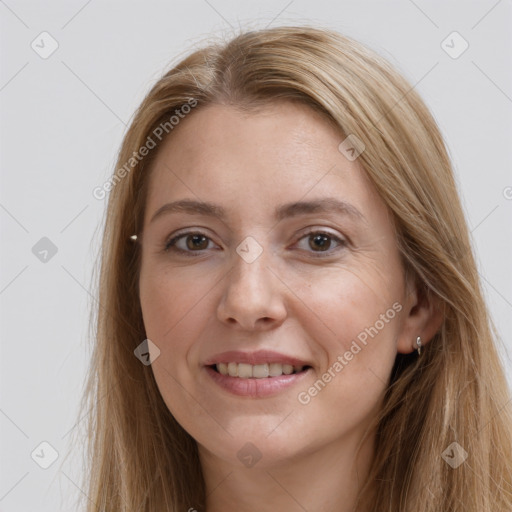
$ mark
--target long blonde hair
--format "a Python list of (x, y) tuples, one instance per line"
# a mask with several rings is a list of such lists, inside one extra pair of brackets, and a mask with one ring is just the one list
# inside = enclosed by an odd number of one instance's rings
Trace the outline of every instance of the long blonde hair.
[[(320, 112), (346, 136), (353, 134), (366, 145), (358, 159), (396, 220), (398, 242), (406, 271), (413, 273), (422, 292), (433, 296), (442, 306), (445, 317), (441, 328), (419, 357), (397, 354), (378, 424), (375, 457), (365, 487), (361, 490), (358, 510), (385, 512), (512, 511), (512, 440), (509, 390), (496, 346), (498, 339), (484, 302), (466, 225), (445, 144), (432, 116), (414, 89), (385, 59), (358, 42), (330, 30), (308, 27), (280, 27), (244, 33), (227, 42), (213, 43), (189, 55), (158, 80), (139, 107), (124, 138), (111, 183), (102, 245), (96, 332), (83, 409), (88, 415), (89, 458), (85, 478), (88, 511), (204, 511), (206, 496), (196, 442), (173, 418), (159, 393), (151, 369), (134, 357), (134, 349), (146, 338), (138, 294), (140, 247), (130, 241), (130, 236), (141, 231), (149, 173), (161, 142), (152, 134), (185, 104), (194, 105), (190, 114), (208, 104), (221, 103), (248, 110), (280, 100), (301, 102)], [(455, 441), (467, 454), (467, 459), (456, 469), (442, 455)], [(158, 144), (141, 159), (131, 160), (150, 138)], [(172, 127), (167, 123), (166, 136), (172, 137)]]

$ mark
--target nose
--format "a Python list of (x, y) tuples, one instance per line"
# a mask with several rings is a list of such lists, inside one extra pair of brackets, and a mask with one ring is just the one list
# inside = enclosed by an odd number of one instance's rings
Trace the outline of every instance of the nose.
[(274, 328), (280, 325), (287, 316), (287, 312), (284, 301), (282, 283), (275, 274), (267, 265), (267, 261), (263, 252), (255, 261), (249, 263), (237, 255), (235, 255), (233, 267), (225, 276), (223, 280), (224, 290), (217, 309), (217, 316), (220, 321), (243, 330), (264, 330)]

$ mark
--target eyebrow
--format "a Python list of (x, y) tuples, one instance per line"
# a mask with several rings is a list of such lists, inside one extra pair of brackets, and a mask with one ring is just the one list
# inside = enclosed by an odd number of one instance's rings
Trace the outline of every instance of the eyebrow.
[[(355, 220), (366, 221), (364, 215), (354, 206), (344, 201), (330, 197), (308, 201), (292, 202), (281, 205), (274, 210), (274, 217), (278, 222), (286, 218), (309, 214), (320, 213), (335, 213), (351, 217)], [(201, 215), (214, 217), (224, 221), (227, 215), (224, 208), (213, 203), (188, 199), (185, 199), (165, 204), (154, 213), (150, 221), (151, 224), (158, 218), (165, 214), (176, 213), (186, 213), (194, 215)]]

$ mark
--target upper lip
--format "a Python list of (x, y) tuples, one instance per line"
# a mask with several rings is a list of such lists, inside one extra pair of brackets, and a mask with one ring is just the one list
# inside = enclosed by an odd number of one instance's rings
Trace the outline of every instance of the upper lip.
[(205, 366), (208, 366), (220, 363), (230, 363), (228, 362), (244, 363), (254, 365), (269, 363), (275, 363), (288, 364), (294, 366), (309, 366), (308, 362), (270, 350), (259, 350), (257, 351), (248, 352), (240, 351), (228, 351), (217, 354), (212, 357), (205, 362)]

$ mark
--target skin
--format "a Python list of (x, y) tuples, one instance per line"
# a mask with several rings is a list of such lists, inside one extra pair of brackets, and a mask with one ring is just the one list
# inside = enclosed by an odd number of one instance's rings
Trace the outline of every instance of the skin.
[[(280, 507), (286, 511), (321, 510), (354, 511), (356, 494), (370, 466), (373, 454), (374, 432), (367, 427), (378, 412), (397, 352), (412, 353), (417, 335), (425, 346), (441, 324), (434, 307), (404, 277), (391, 216), (356, 159), (350, 162), (337, 148), (344, 138), (318, 114), (303, 106), (284, 101), (252, 113), (242, 113), (231, 106), (212, 105), (196, 111), (180, 122), (161, 148), (154, 164), (145, 209), (140, 280), (140, 299), (147, 336), (162, 351), (151, 366), (163, 399), (179, 423), (197, 441), (207, 489), (207, 512), (230, 510), (266, 512)], [(234, 396), (213, 383), (203, 367), (205, 360), (224, 350), (255, 350), (265, 347), (306, 360), (313, 367), (304, 382), (265, 399)], [(395, 302), (402, 307), (362, 348), (307, 404), (299, 403), (298, 394), (309, 389), (348, 349), (360, 333), (383, 317)], [(275, 221), (273, 209), (284, 203), (332, 197), (349, 202), (365, 217), (359, 220), (339, 213), (310, 213)], [(150, 222), (154, 213), (165, 203), (185, 198), (213, 202), (228, 210), (225, 220), (190, 213), (167, 213)], [(177, 245), (191, 255), (163, 251), (167, 238), (185, 228), (203, 233), (208, 238), (195, 244), (183, 237)], [(257, 259), (248, 264), (235, 249), (249, 235), (264, 249)], [(262, 456), (253, 467), (246, 467), (236, 454), (250, 441), (249, 450)], [(307, 230), (329, 232), (325, 252)]]

